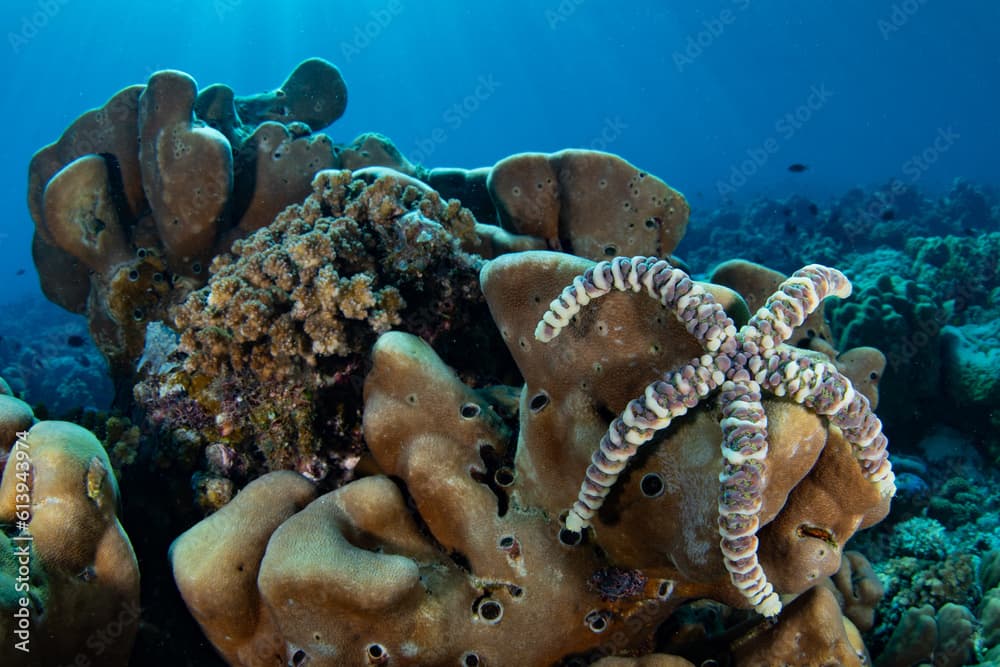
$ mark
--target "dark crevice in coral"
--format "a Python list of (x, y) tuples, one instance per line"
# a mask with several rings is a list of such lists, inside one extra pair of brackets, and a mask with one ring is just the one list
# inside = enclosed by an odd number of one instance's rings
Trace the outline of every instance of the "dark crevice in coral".
[[(737, 610), (725, 607), (719, 603), (706, 601), (696, 601), (682, 605), (656, 629), (655, 636), (655, 645), (658, 651), (683, 657), (697, 665), (717, 665), (721, 667), (730, 667), (736, 663), (732, 654), (735, 643), (752, 636), (769, 627), (768, 622), (762, 622), (759, 616), (748, 610)], [(698, 633), (691, 634), (690, 628), (699, 627)]]
[(130, 219), (130, 212), (125, 192), (120, 162), (115, 154), (104, 152), (99, 154), (105, 161), (108, 180), (108, 187), (115, 212), (116, 210), (121, 218), (121, 223), (123, 228), (127, 228), (133, 225), (136, 220)]
[(467, 573), (472, 574), (473, 570), (470, 562), (466, 556), (460, 552), (456, 551), (449, 551), (447, 554), (449, 558), (454, 564)]
[[(202, 518), (201, 513), (195, 508), (186, 475), (170, 473), (142, 461), (144, 456), (156, 455), (149, 446), (140, 449), (140, 460), (125, 469), (121, 481), (123, 515), (122, 524), (127, 527), (142, 572), (141, 605), (143, 618), (130, 664), (141, 665), (201, 665), (212, 667), (224, 664), (186, 608), (174, 581), (167, 555), (171, 540)], [(142, 526), (144, 530), (133, 530), (134, 526)]]
[(501, 517), (505, 516), (509, 508), (509, 498), (505, 488), (498, 483), (497, 479), (499, 470), (512, 470), (505, 457), (498, 453), (491, 444), (481, 444), (479, 448), (480, 457), (486, 467), (485, 471), (474, 470), (470, 471), (470, 475), (477, 482), (485, 485), (493, 492), (497, 499), (497, 514)]
[(597, 415), (601, 420), (609, 424), (619, 415), (620, 411), (612, 411), (607, 405), (601, 404), (596, 404), (594, 408)]

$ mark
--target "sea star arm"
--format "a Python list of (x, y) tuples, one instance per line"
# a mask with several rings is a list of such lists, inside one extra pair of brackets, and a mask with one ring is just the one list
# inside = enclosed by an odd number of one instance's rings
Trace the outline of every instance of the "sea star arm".
[(645, 291), (668, 307), (707, 352), (648, 386), (643, 397), (632, 401), (612, 423), (594, 455), (576, 502), (566, 518), (566, 530), (579, 534), (587, 525), (638, 448), (720, 386), (723, 468), (720, 476), (719, 529), (724, 562), (733, 583), (761, 615), (774, 616), (781, 611), (781, 603), (757, 558), (759, 519), (766, 480), (765, 470), (768, 447), (767, 421), (761, 400), (762, 390), (787, 397), (826, 416), (843, 431), (866, 475), (886, 498), (895, 492), (881, 424), (864, 396), (855, 392), (849, 380), (828, 363), (815, 362), (783, 344), (828, 295), (847, 297), (852, 289), (848, 279), (838, 270), (818, 265), (805, 267), (786, 279), (740, 331), (713, 297), (682, 271), (655, 257), (617, 258), (597, 264), (563, 290), (539, 321), (534, 336), (545, 343), (557, 337), (583, 305), (612, 291)]
[[(565, 328), (582, 307), (614, 290), (629, 292), (645, 291), (672, 311), (689, 332), (710, 352), (715, 352), (736, 333), (733, 323), (713, 297), (685, 273), (664, 260), (653, 257), (619, 257), (612, 260), (600, 262), (572, 281), (550, 305), (536, 326), (535, 337), (544, 342), (550, 342)], [(631, 401), (618, 418), (613, 421), (592, 458), (577, 498), (566, 519), (566, 529), (577, 534), (587, 527), (621, 473), (641, 445), (649, 441), (657, 431), (666, 428), (674, 418), (683, 414), (722, 382), (725, 378), (711, 354), (707, 354), (672, 372), (647, 387), (642, 398)]]
[(831, 362), (816, 361), (799, 353), (795, 348), (784, 346), (769, 359), (769, 370), (762, 383), (776, 395), (788, 397), (820, 414), (829, 416), (831, 424), (838, 426), (852, 447), (866, 477), (876, 486), (883, 497), (891, 497), (895, 492), (894, 477), (888, 457), (887, 439), (883, 433), (881, 421), (874, 413), (867, 398), (855, 390), (850, 380), (836, 369)]
[(765, 575), (757, 556), (759, 520), (765, 484), (765, 463), (768, 451), (767, 419), (761, 400), (761, 391), (757, 383), (744, 378), (737, 382), (727, 380), (722, 386), (719, 398), (722, 414), (721, 426), (723, 433), (722, 451), (724, 460), (720, 478), (719, 519), (720, 545), (725, 566), (733, 584), (762, 615), (775, 616), (781, 609), (780, 599)]
[(595, 512), (599, 510), (611, 489), (640, 446), (651, 440), (657, 431), (667, 428), (673, 420), (697, 405), (700, 399), (715, 389), (723, 379), (721, 372), (703, 364), (712, 360), (706, 355), (664, 375), (662, 379), (647, 385), (642, 398), (631, 400), (619, 417), (614, 419), (593, 455), (577, 498), (565, 520), (566, 529), (578, 534), (588, 526)]
[(550, 304), (549, 308), (542, 316), (535, 330), (535, 337), (542, 342), (550, 342), (568, 325), (574, 315), (593, 300), (616, 290), (627, 292), (638, 292), (643, 290), (669, 308), (693, 336), (710, 352), (715, 352), (726, 338), (736, 333), (733, 322), (710, 293), (693, 281), (687, 273), (658, 258), (637, 256), (632, 258), (622, 257), (600, 262), (575, 279)]
[(851, 292), (851, 285), (846, 276), (838, 270), (814, 264), (802, 268), (783, 281), (762, 307), (753, 316), (744, 329), (747, 339), (759, 338), (762, 350), (768, 350), (789, 339), (794, 329), (802, 324), (827, 296), (838, 296), (845, 299)]

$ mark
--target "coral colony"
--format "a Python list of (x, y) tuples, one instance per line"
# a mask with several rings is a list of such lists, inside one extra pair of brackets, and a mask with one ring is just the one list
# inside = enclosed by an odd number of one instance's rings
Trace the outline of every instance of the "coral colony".
[[(981, 510), (997, 503), (979, 459), (1000, 452), (996, 401), (998, 197), (961, 182), (938, 203), (896, 183), (875, 194), (850, 192), (827, 209), (802, 198), (713, 212), (711, 228), (688, 227), (688, 201), (664, 182), (613, 154), (590, 150), (514, 154), (489, 167), (428, 169), (410, 162), (381, 134), (365, 134), (343, 145), (321, 131), (343, 114), (348, 93), (336, 66), (310, 58), (271, 93), (240, 97), (224, 84), (201, 89), (186, 73), (162, 70), (83, 115), (30, 162), (28, 200), (35, 227), (33, 253), (46, 297), (89, 322), (89, 340), (75, 329), (59, 333), (69, 361), (99, 349), (115, 386), (115, 414), (76, 413), (72, 424), (20, 399), (53, 391), (31, 382), (23, 360), (37, 354), (0, 339), (8, 383), (0, 379), (0, 630), (3, 665), (191, 664), (272, 665), (849, 665), (973, 664), (1000, 645), (1000, 538)], [(912, 407), (947, 401), (983, 435), (974, 445)], [(889, 460), (882, 421), (902, 452)], [(673, 254), (687, 233), (689, 266)], [(704, 277), (687, 266), (716, 267)]]

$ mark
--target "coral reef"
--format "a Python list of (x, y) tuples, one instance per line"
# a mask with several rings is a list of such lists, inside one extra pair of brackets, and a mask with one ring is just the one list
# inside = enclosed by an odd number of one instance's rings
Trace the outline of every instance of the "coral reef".
[(834, 329), (838, 331), (839, 347), (843, 348), (858, 345), (878, 346), (885, 354), (887, 362), (886, 372), (882, 382), (886, 397), (882, 405), (886, 423), (897, 428), (901, 438), (919, 433), (932, 417), (914, 406), (938, 396), (941, 361), (938, 353), (940, 333), (947, 316), (928, 289), (915, 281), (898, 279), (888, 274), (882, 274), (847, 303), (831, 309)]
[[(914, 238), (959, 237), (944, 244), (973, 245), (978, 237), (1000, 230), (1000, 199), (996, 190), (987, 190), (957, 179), (946, 194), (935, 198), (927, 197), (911, 184), (893, 181), (870, 190), (855, 188), (825, 204), (794, 195), (784, 199), (761, 198), (741, 207), (728, 203), (717, 209), (695, 214), (679, 251), (694, 267), (707, 267), (732, 258), (731, 248), (740, 248), (744, 258), (786, 273), (808, 263), (828, 263), (843, 267), (850, 267), (856, 258), (889, 248), (909, 251)], [(914, 254), (923, 242), (917, 239)]]
[[(996, 363), (1000, 202), (997, 191), (958, 181), (940, 198), (897, 180), (823, 203), (796, 196), (725, 207), (688, 222), (688, 202), (664, 182), (612, 154), (577, 150), (513, 155), (485, 168), (430, 168), (410, 162), (383, 134), (366, 133), (343, 145), (320, 133), (346, 109), (347, 89), (337, 68), (310, 58), (273, 91), (242, 98), (224, 84), (201, 89), (183, 72), (161, 71), (79, 118), (29, 165), (29, 207), (36, 229), (32, 251), (49, 299), (86, 319), (116, 383), (118, 408), (134, 397), (148, 420), (144, 434), (126, 418), (78, 408), (107, 406), (99, 378), (108, 369), (87, 343), (77, 320), (36, 338), (6, 335), (0, 342), (0, 463), (6, 470), (0, 489), (0, 579), (19, 570), (9, 488), (18, 471), (17, 433), (30, 428), (36, 487), (31, 578), (34, 631), (48, 643), (40, 663), (78, 664), (100, 645), (102, 664), (125, 664), (138, 623), (136, 558), (116, 516), (118, 475), (128, 480), (130, 525), (143, 525), (144, 573), (151, 572), (142, 663), (175, 632), (198, 632), (167, 579), (171, 575), (203, 632), (230, 664), (870, 665), (866, 644), (881, 666), (1000, 660), (999, 478), (993, 466), (1000, 448)], [(884, 517), (893, 481), (871, 404), (907, 455), (892, 454), (898, 497), (879, 531), (859, 531)], [(814, 262), (841, 266), (858, 288), (854, 298), (823, 310), (822, 295), (847, 291), (844, 275), (822, 268), (786, 273)], [(165, 572), (165, 540), (188, 528), (170, 550), (172, 573)], [(95, 432), (42, 420), (63, 414)], [(648, 303), (616, 292), (650, 292)], [(144, 379), (131, 391), (137, 359)], [(618, 253), (634, 258), (593, 265)]]
[[(405, 497), (387, 476), (360, 479), (318, 499), (277, 526), (266, 518), (290, 504), (301, 478), (267, 476), (253, 483), (229, 505), (179, 538), (170, 552), (181, 591), (210, 638), (233, 637), (215, 644), (232, 664), (259, 664), (260, 648), (277, 649), (279, 660), (320, 665), (367, 664), (431, 665), (550, 664), (567, 653), (586, 651), (625, 625), (617, 618), (641, 611), (661, 618), (668, 608), (669, 582), (654, 581), (614, 594), (584, 584), (602, 565), (595, 553), (560, 549), (551, 520), (532, 508), (505, 503), (491, 488), (507, 482), (497, 466), (511, 437), (487, 403), (441, 362), (427, 344), (407, 334), (389, 333), (376, 344), (374, 368), (366, 384), (365, 431), (374, 456), (386, 473), (406, 477)], [(232, 615), (228, 601), (239, 591), (252, 599), (236, 609), (264, 609), (253, 626)], [(241, 579), (239, 589), (219, 577), (218, 568), (235, 551), (244, 567), (229, 576)], [(289, 487), (274, 492), (283, 502), (262, 503), (255, 498), (270, 486)], [(411, 504), (419, 512), (420, 524), (407, 508)], [(631, 640), (640, 643), (651, 628)]]
[(982, 648), (986, 659), (996, 661), (1000, 656), (1000, 622), (1000, 551), (994, 550), (984, 555), (980, 565), (979, 578), (981, 587), (984, 592), (983, 599), (979, 608), (979, 617), (981, 624)]
[(974, 636), (976, 619), (970, 610), (960, 605), (947, 603), (936, 612), (931, 605), (910, 608), (904, 613), (885, 650), (875, 663), (877, 667), (904, 667), (930, 660), (934, 666), (957, 667), (967, 664), (974, 654)]
[(0, 395), (0, 468), (3, 474), (0, 483), (0, 606), (0, 631), (6, 639), (0, 647), (0, 662), (19, 665), (92, 664), (127, 665), (139, 619), (139, 571), (132, 547), (117, 517), (120, 495), (106, 452), (92, 434), (76, 425), (57, 421), (35, 422), (28, 406), (7, 395)]
[(957, 323), (975, 321), (984, 307), (997, 306), (999, 300), (996, 291), (1000, 261), (1000, 233), (990, 233), (972, 237), (911, 237), (906, 241), (905, 252), (913, 259), (913, 272), (917, 281), (933, 288), (936, 296), (948, 309), (950, 322)]
[(979, 324), (970, 323), (959, 327), (946, 326), (942, 330), (942, 376), (951, 408), (949, 422), (971, 428), (978, 436), (977, 440), (991, 461), (1000, 463), (1000, 320), (993, 319)]
[[(872, 191), (854, 190), (825, 205), (794, 196), (784, 200), (760, 199), (741, 209), (731, 205), (710, 213), (704, 221), (696, 214), (679, 250), (693, 267), (708, 267), (731, 260), (730, 247), (741, 247), (745, 257), (785, 272), (800, 263), (831, 262), (842, 267), (858, 288), (853, 299), (830, 306), (832, 326), (839, 347), (874, 346), (886, 353), (887, 365), (883, 386), (887, 400), (879, 409), (887, 432), (904, 446), (917, 441), (938, 417), (931, 411), (915, 408), (941, 396), (942, 330), (949, 326), (992, 323), (1000, 311), (997, 272), (998, 193), (957, 180), (943, 197), (928, 198), (909, 185), (893, 182)], [(955, 425), (971, 416), (988, 436), (976, 443), (995, 458), (998, 420), (990, 410), (951, 410)], [(950, 387), (958, 378), (953, 374), (944, 378), (947, 393), (957, 395), (976, 386), (967, 382)], [(768, 242), (781, 237), (782, 243)]]
[(80, 316), (74, 315), (44, 300), (24, 299), (7, 305), (8, 327), (0, 337), (0, 373), (6, 380), (15, 394), (31, 405), (41, 418), (65, 419), (73, 412), (82, 408), (105, 409), (112, 404), (114, 388), (108, 377), (108, 368), (102, 356), (87, 336), (86, 323)]
[(658, 179), (611, 154), (579, 150), (512, 156), (487, 169), (430, 171), (409, 162), (385, 136), (365, 133), (349, 144), (339, 145), (319, 131), (343, 114), (348, 92), (337, 68), (315, 57), (300, 64), (278, 90), (243, 98), (221, 83), (199, 91), (193, 77), (173, 70), (155, 72), (145, 85), (130, 86), (115, 95), (102, 107), (83, 114), (54, 143), (36, 152), (29, 168), (29, 206), (35, 225), (34, 256), (47, 298), (73, 312), (87, 314), (91, 334), (119, 384), (119, 408), (128, 402), (127, 386), (143, 348), (147, 323), (173, 320), (175, 306), (206, 281), (208, 264), (238, 240), (269, 224), (287, 206), (308, 196), (315, 173), (328, 168), (387, 168), (409, 177), (415, 186), (428, 181), (448, 198), (454, 193), (468, 198), (483, 222), (500, 220), (506, 228), (477, 223), (476, 235), (463, 238), (467, 250), (491, 257), (504, 252), (548, 247), (596, 258), (623, 252), (670, 253), (687, 228), (688, 206), (683, 197)]

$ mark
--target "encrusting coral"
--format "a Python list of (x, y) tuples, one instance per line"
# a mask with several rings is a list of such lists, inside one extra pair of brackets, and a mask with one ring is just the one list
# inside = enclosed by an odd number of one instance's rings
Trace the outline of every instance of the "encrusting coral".
[[(175, 363), (161, 364), (136, 388), (136, 395), (156, 423), (172, 430), (188, 451), (209, 444), (209, 478), (242, 481), (270, 470), (293, 469), (332, 485), (348, 479), (362, 451), (360, 432), (361, 382), (368, 364), (368, 352), (378, 335), (393, 328), (415, 332), (446, 351), (458, 341), (480, 340), (486, 351), (491, 340), (476, 333), (477, 327), (492, 335), (497, 354), (466, 360), (465, 371), (474, 375), (492, 375), (504, 355), (492, 329), (477, 281), (481, 259), (462, 250), (462, 245), (475, 243), (473, 217), (455, 201), (445, 203), (435, 192), (410, 186), (404, 176), (387, 169), (369, 185), (346, 171), (327, 170), (315, 176), (312, 194), (302, 203), (289, 207), (271, 225), (235, 243), (231, 253), (216, 258), (209, 283), (176, 309), (175, 327), (182, 332)], [(209, 510), (228, 500), (229, 491), (205, 504)]]
[[(686, 600), (708, 597), (746, 608), (750, 603), (733, 584), (717, 546), (718, 472), (723, 466), (717, 408), (704, 402), (680, 419), (633, 464), (593, 520), (596, 531), (577, 547), (565, 544), (559, 513), (571, 503), (588, 458), (609, 420), (635, 392), (680, 359), (698, 357), (699, 341), (655, 301), (630, 301), (625, 294), (610, 294), (579, 314), (556, 350), (532, 340), (532, 331), (559, 287), (595, 265), (587, 260), (559, 253), (520, 253), (499, 258), (483, 267), (482, 285), (492, 313), (525, 378), (514, 426), (503, 419), (507, 404), (493, 403), (496, 392), (466, 387), (427, 344), (408, 334), (389, 332), (379, 338), (365, 386), (364, 434), (381, 475), (355, 480), (285, 518), (252, 526), (254, 488), (279, 482), (270, 474), (176, 541), (171, 558), (182, 594), (210, 638), (239, 638), (238, 645), (212, 639), (232, 664), (252, 665), (265, 658), (301, 664), (410, 664), (433, 665), (534, 664), (651, 652), (655, 627)], [(840, 428), (785, 397), (761, 401), (768, 420), (768, 481), (761, 506), (760, 562), (778, 592), (794, 594), (809, 590), (841, 567), (841, 547), (854, 531), (881, 518), (889, 501), (865, 476)], [(859, 664), (856, 631), (841, 620), (837, 599), (825, 590), (779, 614), (776, 639), (731, 644), (733, 654), (776, 656), (843, 654), (845, 664)], [(739, 295), (723, 288), (699, 285), (745, 319), (748, 314)], [(838, 621), (820, 632), (800, 633), (818, 618)], [(239, 590), (250, 602), (236, 609), (227, 603)], [(800, 298), (813, 298), (803, 284)]]
[(30, 410), (11, 396), (0, 395), (0, 522), (0, 631), (6, 639), (0, 647), (0, 663), (33, 666), (75, 664), (127, 665), (139, 621), (139, 570), (132, 547), (117, 517), (120, 500), (117, 482), (103, 447), (91, 433), (74, 424), (56, 421), (35, 422)]

